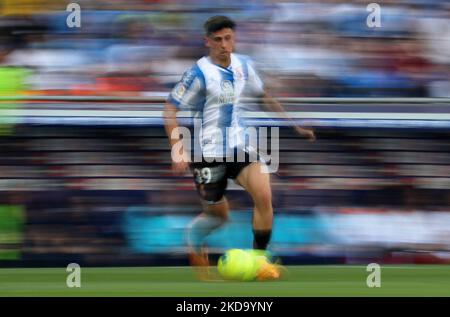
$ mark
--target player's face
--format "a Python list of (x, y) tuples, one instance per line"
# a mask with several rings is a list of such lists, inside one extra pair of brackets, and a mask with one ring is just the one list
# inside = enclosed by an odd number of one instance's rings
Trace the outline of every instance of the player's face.
[(212, 58), (222, 62), (229, 61), (230, 55), (234, 49), (235, 41), (235, 35), (233, 30), (229, 28), (225, 28), (211, 34), (205, 38), (206, 43), (205, 45), (209, 48), (210, 52), (209, 54)]

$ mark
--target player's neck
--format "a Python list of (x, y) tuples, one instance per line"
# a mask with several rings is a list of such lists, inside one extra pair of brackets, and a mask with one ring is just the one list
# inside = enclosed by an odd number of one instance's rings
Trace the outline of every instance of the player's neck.
[(211, 55), (209, 55), (209, 57), (212, 63), (216, 65), (220, 66), (224, 68), (228, 68), (231, 64), (231, 55), (229, 58), (225, 59), (219, 59), (215, 58)]

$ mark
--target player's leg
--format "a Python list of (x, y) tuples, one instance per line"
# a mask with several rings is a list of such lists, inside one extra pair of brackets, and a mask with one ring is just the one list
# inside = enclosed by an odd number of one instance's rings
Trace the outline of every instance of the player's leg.
[(254, 249), (256, 249), (257, 255), (262, 258), (261, 266), (257, 274), (257, 280), (272, 280), (280, 278), (281, 272), (280, 266), (275, 264), (271, 263), (264, 252), (261, 250), (266, 250), (271, 238), (272, 230), (273, 218), (272, 195), (270, 181), (270, 174), (265, 172), (266, 169), (262, 162), (254, 162), (241, 170), (236, 180), (252, 197), (254, 204), (253, 224), (254, 242)]
[(236, 179), (239, 184), (251, 195), (254, 203), (253, 225), (254, 241), (254, 249), (266, 250), (271, 238), (273, 218), (272, 195), (270, 181), (270, 174), (264, 172), (264, 166), (259, 162), (254, 162), (244, 168), (243, 168)]
[(190, 224), (188, 228), (188, 246), (191, 254), (203, 254), (205, 245), (204, 245), (206, 237), (216, 229), (223, 225), (227, 221), (229, 210), (228, 203), (225, 197), (222, 197), (222, 199), (214, 203), (203, 202), (203, 210)]
[[(189, 252), (189, 256), (191, 264), (197, 267), (209, 267), (209, 262), (206, 250), (205, 243), (206, 238), (215, 230), (225, 223), (228, 218), (228, 203), (224, 195), (227, 183), (226, 173), (226, 167), (222, 164), (193, 164), (194, 178), (197, 190), (201, 198), (203, 206), (203, 212), (192, 221), (188, 228), (187, 237)], [(209, 279), (209, 271), (199, 270), (199, 277), (205, 279)]]

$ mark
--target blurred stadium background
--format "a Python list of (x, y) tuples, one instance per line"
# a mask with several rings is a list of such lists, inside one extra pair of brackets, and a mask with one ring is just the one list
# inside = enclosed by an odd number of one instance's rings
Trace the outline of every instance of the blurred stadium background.
[[(251, 1), (77, 0), (81, 7), (81, 28), (67, 28), (66, 0), (2, 0), (0, 11), (0, 267), (65, 266), (72, 261), (84, 266), (187, 265), (184, 235), (187, 223), (199, 212), (200, 205), (190, 177), (174, 177), (170, 171), (170, 155), (161, 115), (165, 96), (188, 67), (205, 53), (202, 40), (202, 24), (207, 17), (217, 14), (227, 14), (238, 22), (238, 51), (254, 58), (272, 92), (301, 123), (307, 123), (317, 128), (318, 142), (311, 144), (298, 138), (287, 128), (281, 128), (280, 170), (273, 178), (274, 204), (276, 213), (272, 248), (287, 264), (429, 263), (450, 264), (450, 6), (446, 0), (399, 0), (381, 1), (383, 27), (371, 29), (366, 26), (368, 1)], [(251, 200), (236, 186), (230, 183), (231, 222), (210, 238), (211, 252), (218, 254), (231, 247), (249, 248), (251, 244)], [(257, 112), (248, 114), (248, 120), (258, 125), (278, 125), (277, 119), (263, 118)]]

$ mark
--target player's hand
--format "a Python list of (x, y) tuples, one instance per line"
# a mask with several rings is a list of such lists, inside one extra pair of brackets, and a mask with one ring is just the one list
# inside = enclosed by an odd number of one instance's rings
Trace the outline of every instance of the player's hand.
[(189, 161), (190, 163), (189, 157), (184, 151), (183, 154), (177, 155), (176, 157), (172, 157), (172, 171), (173, 173), (178, 175), (183, 174), (189, 169)]
[(303, 137), (305, 137), (308, 141), (313, 142), (316, 140), (316, 137), (313, 129), (308, 128), (304, 128), (297, 126), (294, 128), (297, 133)]
[(187, 162), (181, 161), (183, 162), (172, 162), (172, 170), (174, 174), (183, 174), (187, 171), (189, 167), (189, 163)]

